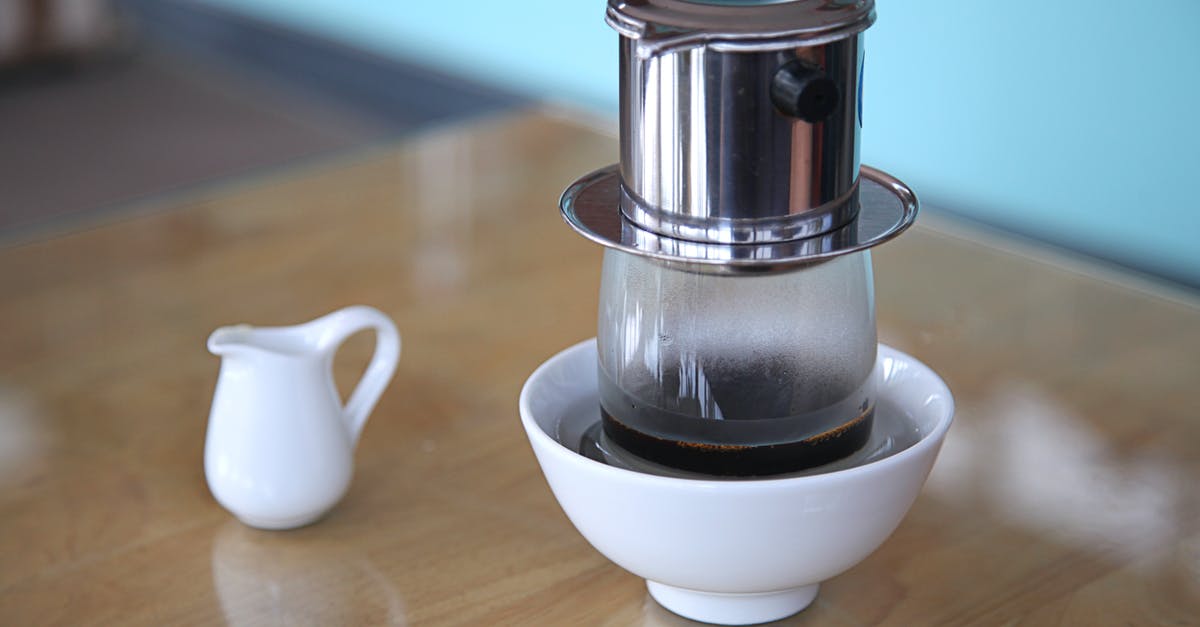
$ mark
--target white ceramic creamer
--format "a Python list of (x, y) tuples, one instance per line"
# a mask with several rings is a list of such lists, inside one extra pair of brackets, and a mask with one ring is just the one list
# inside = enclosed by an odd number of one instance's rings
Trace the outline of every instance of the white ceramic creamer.
[[(368, 417), (393, 375), (400, 355), (400, 337), (392, 321), (380, 311), (366, 306), (352, 306), (301, 325), (282, 327), (231, 326), (218, 329), (208, 338), (208, 349), (222, 359), (210, 415), (205, 448), (205, 474), (214, 498), (244, 523), (263, 529), (288, 529), (315, 522), (341, 499), (352, 480), (354, 446)], [(348, 337), (364, 329), (376, 330), (376, 348), (367, 370), (343, 407), (331, 373), (335, 351)]]

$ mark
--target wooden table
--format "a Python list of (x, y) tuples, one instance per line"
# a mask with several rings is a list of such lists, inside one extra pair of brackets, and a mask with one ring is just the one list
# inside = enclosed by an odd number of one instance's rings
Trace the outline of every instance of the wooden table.
[[(562, 224), (554, 202), (572, 178), (617, 158), (615, 139), (536, 111), (433, 132), (392, 147), (185, 195), (109, 215), (87, 228), (0, 251), (0, 624), (160, 624), (686, 625), (649, 599), (641, 582), (591, 550), (562, 514), (540, 474), (517, 419), (516, 398), (526, 376), (547, 356), (593, 333), (601, 251)], [(875, 259), (880, 338), (918, 356), (944, 375), (958, 399), (958, 419), (922, 496), (893, 537), (861, 565), (824, 585), (816, 603), (786, 625), (1200, 624), (1200, 308), (1193, 297), (1173, 295), (1037, 250), (1015, 250), (994, 236), (965, 232), (925, 215), (911, 232), (878, 250)], [(210, 497), (202, 471), (204, 431), (219, 361), (204, 350), (209, 331), (228, 323), (293, 324), (350, 303), (371, 303), (394, 317), (405, 338), (400, 370), (365, 430), (350, 493), (325, 520), (299, 531), (265, 532), (241, 526)], [(372, 345), (365, 335), (343, 347), (334, 368), (343, 391), (358, 377)]]

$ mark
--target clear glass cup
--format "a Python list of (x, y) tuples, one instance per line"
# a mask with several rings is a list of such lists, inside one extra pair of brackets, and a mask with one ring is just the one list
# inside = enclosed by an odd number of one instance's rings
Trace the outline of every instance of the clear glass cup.
[(720, 275), (703, 273), (610, 249), (605, 252), (601, 285), (598, 339), (601, 405), (605, 436), (629, 452), (675, 468), (721, 475), (760, 475), (791, 471), (827, 463), (856, 451), (869, 437), (874, 407), (874, 376), (877, 345), (870, 252), (854, 253), (786, 272), (755, 275)]

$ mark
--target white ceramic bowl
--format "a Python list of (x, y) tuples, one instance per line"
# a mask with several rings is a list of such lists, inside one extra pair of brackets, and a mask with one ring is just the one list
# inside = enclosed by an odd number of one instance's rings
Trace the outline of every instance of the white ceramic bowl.
[(553, 435), (567, 408), (586, 396), (597, 397), (597, 356), (594, 338), (562, 351), (540, 366), (527, 380), (520, 397), (520, 415), (536, 456), (557, 500), (577, 529), (598, 551), (623, 568), (646, 579), (650, 594), (667, 609), (691, 619), (720, 624), (750, 624), (779, 619), (804, 609), (815, 598), (819, 582), (842, 573), (868, 556), (892, 533), (915, 500), (933, 464), (953, 417), (953, 398), (943, 381), (923, 363), (881, 344), (879, 396), (907, 414), (920, 432), (920, 439), (909, 448), (879, 460), (845, 470), (807, 476), (775, 479), (709, 480), (674, 478), (629, 471), (593, 461), (561, 445)]

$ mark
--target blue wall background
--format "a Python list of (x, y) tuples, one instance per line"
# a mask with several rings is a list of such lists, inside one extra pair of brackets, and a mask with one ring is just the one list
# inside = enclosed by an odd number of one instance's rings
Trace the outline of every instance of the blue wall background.
[[(867, 35), (863, 160), (892, 172), (910, 183), (928, 205), (1198, 286), (1200, 280), (1200, 195), (1191, 186), (1200, 169), (1200, 0), (991, 0), (877, 0), (878, 20)], [(616, 36), (603, 22), (604, 0), (524, 0), (521, 16), (501, 0), (444, 0), (440, 2), (390, 2), (383, 0), (203, 0), (209, 3), (388, 55), (431, 64), (480, 81), (502, 85), (541, 98), (567, 102), (616, 118)]]

